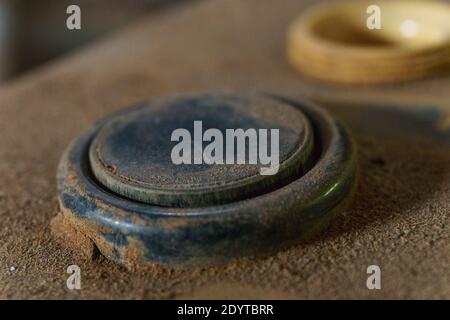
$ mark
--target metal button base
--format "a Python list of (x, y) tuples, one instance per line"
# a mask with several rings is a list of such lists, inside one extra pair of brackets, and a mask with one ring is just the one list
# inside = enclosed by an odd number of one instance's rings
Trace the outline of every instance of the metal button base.
[[(271, 180), (266, 188), (258, 189), (256, 194), (245, 194), (236, 200), (232, 197), (220, 204), (203, 203), (197, 206), (168, 206), (164, 204), (146, 203), (112, 190), (109, 185), (102, 182), (94, 175), (89, 153), (100, 132), (117, 119), (125, 119), (134, 112), (140, 112), (148, 107), (148, 103), (123, 111), (106, 119), (72, 142), (62, 157), (58, 170), (58, 191), (61, 210), (65, 216), (76, 221), (78, 230), (94, 242), (103, 255), (131, 268), (155, 264), (174, 266), (222, 264), (238, 256), (261, 254), (308, 237), (323, 229), (337, 213), (347, 205), (355, 188), (356, 176), (355, 147), (351, 138), (345, 129), (321, 108), (306, 102), (297, 102), (278, 97), (263, 95), (259, 99), (273, 100), (274, 105), (287, 105), (293, 109), (299, 110), (298, 117), (308, 119), (305, 123), (298, 125), (304, 128), (310, 126), (312, 140), (308, 166), (297, 172), (292, 171), (291, 179)], [(179, 102), (195, 98), (202, 101), (206, 96), (180, 98)], [(216, 103), (223, 99), (224, 95), (206, 95), (217, 98)], [(237, 101), (249, 101), (248, 97), (236, 96)], [(291, 146), (304, 146), (304, 142), (291, 144)], [(300, 157), (299, 166), (305, 158)], [(237, 110), (246, 106), (235, 106)]]

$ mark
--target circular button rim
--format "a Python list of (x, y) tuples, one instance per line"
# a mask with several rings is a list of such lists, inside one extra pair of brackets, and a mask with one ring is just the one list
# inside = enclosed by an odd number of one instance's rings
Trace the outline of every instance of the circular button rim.
[[(96, 179), (108, 189), (120, 195), (130, 199), (154, 205), (169, 207), (197, 207), (218, 204), (224, 204), (257, 196), (287, 184), (296, 179), (309, 170), (314, 146), (314, 139), (313, 130), (309, 121), (302, 111), (289, 104), (262, 94), (244, 95), (218, 94), (212, 95), (195, 96), (207, 99), (213, 96), (219, 103), (222, 99), (235, 98), (240, 98), (244, 101), (260, 100), (278, 104), (282, 106), (298, 112), (301, 123), (302, 133), (296, 147), (281, 164), (276, 175), (262, 175), (258, 174), (247, 176), (238, 180), (220, 184), (208, 184), (201, 186), (184, 187), (160, 186), (132, 180), (126, 177), (122, 177), (116, 173), (117, 169), (111, 171), (99, 155), (99, 147), (103, 142), (115, 128), (117, 124), (129, 123), (129, 118), (134, 119), (139, 112), (149, 112), (145, 109), (162, 102), (148, 103), (132, 110), (128, 113), (124, 112), (119, 115), (109, 117), (98, 130), (89, 147), (89, 159), (92, 171)], [(174, 102), (181, 103), (190, 97), (186, 97), (168, 101), (167, 105)]]

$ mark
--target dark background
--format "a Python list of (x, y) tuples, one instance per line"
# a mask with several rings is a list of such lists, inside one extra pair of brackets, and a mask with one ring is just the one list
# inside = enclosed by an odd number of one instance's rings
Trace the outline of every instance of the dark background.
[[(185, 0), (52, 0), (40, 0), (36, 1), (24, 0), (0, 0), (0, 82), (7, 80), (65, 53), (79, 46), (98, 38), (130, 23), (143, 15), (152, 11), (158, 11)], [(68, 16), (65, 9), (72, 4), (80, 6), (81, 10), (82, 29), (73, 31), (66, 29), (66, 20)]]

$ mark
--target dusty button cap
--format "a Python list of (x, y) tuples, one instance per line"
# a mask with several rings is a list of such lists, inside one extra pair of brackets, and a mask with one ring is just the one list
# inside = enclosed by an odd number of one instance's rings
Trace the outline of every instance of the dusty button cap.
[[(89, 152), (90, 163), (94, 176), (108, 189), (127, 198), (155, 205), (173, 207), (191, 207), (221, 204), (253, 197), (285, 185), (299, 177), (308, 170), (311, 160), (311, 153), (313, 149), (313, 133), (310, 123), (301, 110), (285, 102), (261, 95), (249, 95), (239, 96), (228, 94), (216, 94), (151, 102), (130, 112), (113, 117), (106, 122), (92, 142)], [(212, 141), (203, 141), (202, 145), (194, 145), (194, 137), (203, 138), (203, 133), (210, 128), (218, 129), (222, 134), (223, 157), (219, 157), (226, 163), (226, 153), (230, 151), (227, 143), (226, 129), (254, 129), (258, 138), (258, 129), (267, 129), (268, 137), (267, 142), (267, 155), (271, 155), (271, 129), (279, 129), (279, 168), (271, 175), (261, 175), (261, 168), (267, 168), (271, 165), (260, 163), (258, 153), (262, 143), (258, 141), (256, 152), (257, 164), (249, 164), (249, 140), (246, 138), (245, 164), (236, 164), (237, 141), (234, 137), (234, 164), (206, 164), (202, 151)], [(173, 148), (182, 140), (171, 141), (171, 136), (175, 129), (187, 129), (190, 134), (191, 164), (174, 164), (171, 156)], [(194, 164), (194, 154), (200, 157), (201, 164)], [(197, 133), (194, 130), (194, 120), (201, 121), (201, 130), (197, 121)]]

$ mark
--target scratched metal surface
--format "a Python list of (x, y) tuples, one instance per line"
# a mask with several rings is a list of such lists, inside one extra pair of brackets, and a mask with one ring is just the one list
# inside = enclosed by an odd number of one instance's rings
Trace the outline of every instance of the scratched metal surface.
[[(322, 83), (301, 76), (290, 67), (285, 58), (285, 31), (289, 23), (309, 2), (302, 1), (248, 0), (218, 0), (181, 7), (157, 16), (151, 16), (112, 37), (0, 88), (0, 125), (2, 136), (0, 147), (0, 240), (0, 296), (8, 298), (176, 298), (180, 297), (239, 298), (449, 298), (449, 244), (448, 237), (450, 162), (449, 146), (450, 108), (450, 77), (442, 76), (420, 81), (377, 87), (345, 87)], [(159, 269), (144, 273), (131, 273), (95, 254), (86, 260), (55, 242), (50, 233), (49, 222), (57, 213), (55, 172), (58, 161), (69, 141), (100, 118), (127, 105), (152, 97), (216, 89), (253, 90), (261, 89), (293, 97), (308, 96), (323, 103), (353, 130), (359, 149), (360, 181), (353, 206), (321, 237), (262, 259), (243, 259), (223, 268), (209, 268), (191, 271), (171, 271)], [(370, 291), (365, 287), (366, 267), (371, 264), (379, 264), (383, 271), (383, 290)], [(67, 265), (79, 264), (83, 275), (82, 290), (70, 291), (65, 286)]]

